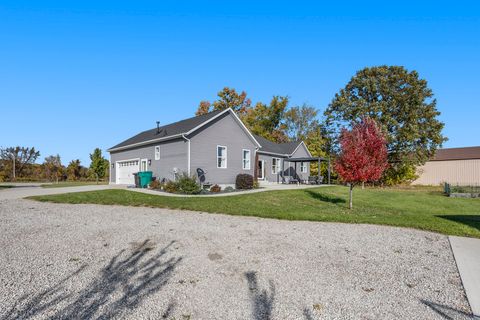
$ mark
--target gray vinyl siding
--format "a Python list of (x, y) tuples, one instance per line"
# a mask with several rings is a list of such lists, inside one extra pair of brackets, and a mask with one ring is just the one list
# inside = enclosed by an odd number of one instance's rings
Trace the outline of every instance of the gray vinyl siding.
[(264, 161), (265, 171), (265, 179), (263, 180), (259, 179), (260, 181), (271, 182), (282, 182), (281, 174), (276, 174), (272, 173), (272, 159), (275, 158), (279, 158), (281, 159), (280, 164), (280, 170), (282, 167), (282, 162), (284, 161), (284, 157), (280, 156), (276, 156), (264, 154), (259, 153), (258, 160), (262, 160)]
[[(302, 174), (300, 168), (301, 164), (297, 162), (296, 168), (297, 170), (295, 171), (295, 162), (289, 162), (285, 156), (281, 156), (259, 153), (259, 160), (265, 161), (265, 180), (261, 180), (259, 181), (274, 182), (283, 182), (282, 174), (276, 174), (272, 173), (272, 158), (280, 158), (283, 163), (283, 176), (288, 176), (295, 177), (301, 180), (307, 180), (310, 175), (310, 166), (307, 162), (307, 172)], [(310, 157), (307, 150), (303, 144), (290, 156), (293, 158), (297, 158)]]
[[(191, 168), (192, 174), (196, 173), (197, 168), (203, 169), (206, 173), (206, 182), (217, 184), (234, 184), (236, 176), (240, 173), (244, 173), (253, 175), (255, 166), (254, 162), (256, 145), (230, 112), (226, 114), (208, 124), (200, 130), (187, 138), (191, 138)], [(227, 168), (217, 168), (217, 147), (218, 145), (227, 147)], [(250, 149), (250, 170), (243, 170), (242, 165), (242, 149)]]
[[(306, 173), (302, 173), (300, 168), (302, 163), (298, 162), (297, 161), (297, 165), (296, 176), (301, 180), (307, 180), (310, 175), (310, 163), (306, 162), (307, 171)], [(304, 144), (301, 144), (297, 150), (293, 153), (291, 157), (293, 158), (297, 158), (310, 157), (310, 156)], [(285, 165), (285, 174), (292, 173), (291, 176), (295, 173), (295, 163), (291, 162), (286, 162)]]
[[(153, 176), (159, 179), (165, 178), (171, 180), (174, 178), (174, 168), (177, 168), (179, 172), (187, 172), (188, 158), (188, 147), (187, 142), (183, 139), (175, 139), (139, 147), (123, 151), (111, 152), (111, 163), (114, 164), (119, 161), (134, 159), (146, 159), (151, 160), (151, 164), (148, 169), (148, 170), (153, 172)], [(116, 164), (111, 170), (110, 182), (115, 184), (116, 180)], [(160, 160), (155, 160), (155, 146), (160, 146)]]

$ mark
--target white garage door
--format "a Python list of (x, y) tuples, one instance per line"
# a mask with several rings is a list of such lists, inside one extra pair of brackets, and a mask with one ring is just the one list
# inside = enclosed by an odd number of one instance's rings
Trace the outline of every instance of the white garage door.
[(131, 160), (127, 161), (117, 162), (117, 184), (124, 184), (133, 185), (135, 182), (133, 173), (135, 173), (139, 171), (139, 160)]

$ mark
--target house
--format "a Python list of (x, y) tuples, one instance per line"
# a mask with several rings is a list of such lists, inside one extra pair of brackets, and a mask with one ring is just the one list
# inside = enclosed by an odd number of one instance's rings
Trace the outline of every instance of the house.
[(416, 185), (438, 185), (442, 183), (447, 182), (453, 185), (480, 185), (480, 147), (466, 147), (462, 148), (457, 148), (439, 149), (433, 158), (422, 166), (418, 168), (418, 172), (419, 178), (412, 183)]
[(241, 173), (249, 174), (255, 177), (262, 183), (282, 183), (308, 180), (310, 173), (310, 162), (323, 160), (312, 157), (306, 145), (301, 141), (278, 144), (252, 134), (246, 127), (232, 109), (221, 110), (162, 126), (157, 121), (157, 127), (140, 133), (108, 149), (110, 153), (110, 184), (134, 184), (134, 173), (141, 171), (152, 171), (155, 178), (162, 180), (175, 180), (179, 174), (184, 173), (197, 176), (198, 172), (204, 173), (206, 182), (226, 186), (235, 184), (236, 176)]

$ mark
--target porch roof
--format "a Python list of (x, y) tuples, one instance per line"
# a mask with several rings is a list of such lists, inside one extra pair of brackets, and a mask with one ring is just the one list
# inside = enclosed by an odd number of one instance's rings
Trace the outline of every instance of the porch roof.
[(289, 158), (285, 159), (286, 161), (291, 162), (311, 162), (322, 161), (326, 161), (328, 160), (322, 157), (299, 157), (297, 158)]

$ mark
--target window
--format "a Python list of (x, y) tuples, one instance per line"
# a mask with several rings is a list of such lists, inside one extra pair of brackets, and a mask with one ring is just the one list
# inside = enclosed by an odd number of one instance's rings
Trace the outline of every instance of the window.
[(307, 167), (306, 162), (301, 162), (300, 165), (300, 169), (301, 173), (307, 173)]
[(217, 146), (217, 168), (227, 168), (227, 147), (223, 146)]
[(243, 149), (242, 152), (242, 166), (243, 170), (250, 170), (251, 166), (250, 164), (251, 158), (251, 154), (250, 150), (247, 149)]
[(272, 174), (278, 174), (280, 171), (280, 167), (281, 159), (279, 158), (272, 158)]
[(160, 160), (160, 146), (155, 146), (155, 160)]

